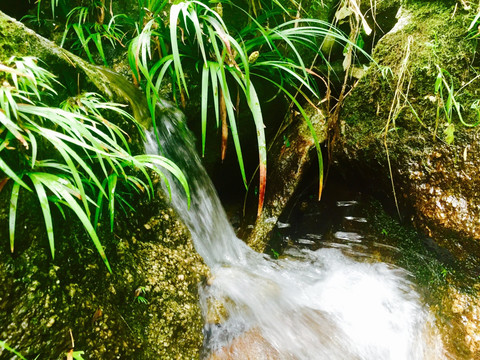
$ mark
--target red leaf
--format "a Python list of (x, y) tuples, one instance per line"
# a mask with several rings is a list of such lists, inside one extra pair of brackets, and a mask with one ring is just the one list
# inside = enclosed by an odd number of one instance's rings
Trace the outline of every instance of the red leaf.
[(2, 191), (7, 182), (8, 182), (9, 178), (5, 178), (1, 180), (0, 183), (0, 192)]
[(260, 163), (260, 171), (259, 192), (259, 197), (258, 204), (257, 216), (258, 218), (261, 214), (263, 209), (265, 195), (266, 181), (267, 171), (266, 166), (264, 163)]
[(219, 95), (220, 99), (219, 106), (220, 104), (220, 116), (222, 124), (222, 132), (221, 153), (221, 159), (223, 163), (223, 161), (225, 157), (227, 147), (228, 133), (227, 116), (226, 105), (222, 90), (220, 89)]

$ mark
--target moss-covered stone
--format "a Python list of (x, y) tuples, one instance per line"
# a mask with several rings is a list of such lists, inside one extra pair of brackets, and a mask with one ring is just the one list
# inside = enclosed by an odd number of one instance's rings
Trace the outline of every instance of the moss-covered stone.
[(388, 263), (392, 263), (408, 271), (413, 276), (425, 303), (429, 306), (432, 313), (436, 315), (436, 325), (440, 331), (445, 348), (451, 358), (458, 359), (474, 359), (480, 355), (480, 339), (478, 332), (480, 305), (478, 274), (478, 265), (464, 261), (457, 261), (451, 253), (438, 245), (429, 237), (417, 232), (410, 226), (401, 223), (394, 217), (386, 213), (379, 201), (363, 195), (361, 203), (363, 207), (362, 213), (366, 214), (365, 232), (377, 242), (386, 246), (377, 250), (378, 260)]
[[(28, 358), (63, 359), (71, 346), (70, 329), (74, 338), (76, 351), (84, 351), (87, 359), (158, 359), (199, 358), (203, 339), (202, 332), (203, 322), (198, 304), (197, 286), (209, 272), (195, 251), (188, 231), (161, 197), (156, 200), (136, 204), (137, 213), (117, 214), (115, 231), (100, 230), (101, 238), (113, 270), (110, 275), (82, 228), (74, 222), (68, 224), (56, 221), (56, 260), (50, 258), (39, 208), (32, 198), (24, 200), (19, 216), (37, 219), (38, 222), (20, 221), (17, 227), (17, 247), (12, 255), (8, 252), (6, 241), (0, 250), (0, 277), (3, 285), (0, 292), (0, 338)], [(7, 238), (7, 206), (1, 206), (1, 231), (3, 238)], [(2, 205), (8, 201), (8, 191), (1, 192)], [(0, 348), (0, 357), (9, 358), (9, 352)], [(139, 300), (139, 287), (146, 303)], [(38, 215), (26, 214), (32, 210)]]
[[(464, 121), (471, 124), (476, 123), (478, 114), (471, 107), (478, 98), (476, 78), (478, 63), (475, 56), (478, 41), (470, 39), (467, 30), (472, 19), (472, 13), (448, 1), (404, 2), (396, 26), (380, 40), (374, 51), (374, 57), (380, 66), (372, 66), (345, 101), (341, 115), (341, 126), (345, 137), (337, 145), (337, 158), (346, 172), (360, 175), (376, 191), (382, 191), (393, 199), (391, 178), (392, 174), (398, 203), (405, 218), (412, 215), (415, 223), (428, 234), (463, 259), (473, 254), (480, 255), (480, 248), (475, 241), (480, 240), (480, 204), (477, 196), (480, 191), (480, 181), (477, 175), (479, 142), (477, 129), (462, 125), (455, 108), (449, 120), (442, 107), (447, 104), (448, 94), (447, 85), (452, 88)], [(442, 94), (435, 92), (437, 77), (441, 70), (445, 70)], [(455, 129), (451, 145), (446, 131)]]
[[(194, 248), (189, 233), (159, 191), (153, 203), (141, 197), (127, 197), (128, 202), (138, 211), (122, 213), (118, 204), (114, 232), (110, 232), (107, 218), (100, 223), (99, 236), (113, 270), (110, 274), (85, 231), (77, 221), (73, 213), (66, 211), (67, 220), (53, 207), (55, 238), (55, 260), (51, 258), (40, 206), (36, 197), (24, 190), (20, 193), (14, 253), (9, 252), (8, 216), (11, 187), (10, 181), (0, 192), (0, 234), (4, 240), (0, 247), (0, 339), (28, 358), (51, 359), (64, 359), (68, 350), (85, 351), (84, 359), (194, 359), (200, 357), (203, 323), (198, 303), (197, 284), (208, 274), (208, 270)], [(83, 90), (93, 90), (122, 103), (130, 103), (132, 111), (140, 121), (147, 110), (144, 98), (125, 80), (108, 70), (90, 65), (31, 31), (0, 12), (0, 63), (12, 56), (36, 56), (51, 71), (55, 72), (60, 82), (68, 85), (53, 102), (58, 102), (78, 92), (77, 85)], [(15, 356), (1, 347), (0, 358), (8, 359)], [(132, 149), (140, 146), (132, 144)]]

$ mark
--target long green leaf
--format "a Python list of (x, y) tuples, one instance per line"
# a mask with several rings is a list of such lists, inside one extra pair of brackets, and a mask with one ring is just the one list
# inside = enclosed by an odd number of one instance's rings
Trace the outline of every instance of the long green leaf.
[(31, 191), (30, 187), (21, 179), (17, 173), (12, 170), (0, 156), (0, 170), (2, 170), (7, 176), (26, 189), (30, 191)]
[[(259, 157), (260, 178), (259, 185), (259, 199), (257, 213), (258, 217), (262, 212), (266, 188), (267, 174), (267, 158), (266, 143), (263, 118), (261, 107), (255, 88), (251, 82), (246, 83), (246, 81), (233, 71), (231, 73), (245, 93), (248, 105), (252, 113), (256, 128)], [(249, 90), (245, 91), (248, 85)]]
[(19, 193), (20, 185), (19, 183), (14, 183), (12, 189), (10, 202), (9, 221), (10, 246), (11, 251), (13, 254), (14, 250), (15, 227), (16, 221), (16, 217), (18, 198)]
[(233, 106), (228, 86), (224, 69), (221, 66), (218, 76), (219, 81), (223, 94), (225, 101), (228, 118), (230, 126), (230, 130), (232, 135), (237, 156), (237, 160), (239, 165), (244, 185), (247, 189), (247, 184), (242, 152), (236, 122)]
[(177, 34), (177, 24), (179, 15), (181, 11), (185, 11), (186, 5), (185, 3), (173, 4), (170, 10), (170, 33), (171, 49), (174, 61), (174, 65), (176, 77), (180, 80), (178, 84), (180, 91), (182, 90), (182, 84), (185, 92), (188, 97), (188, 91), (184, 73), (182, 65), (180, 59), (180, 54), (178, 45)]
[(17, 139), (18, 140), (26, 147), (29, 147), (25, 138), (20, 132), (22, 131), (20, 127), (19, 127), (10, 119), (0, 110), (0, 123), (4, 125)]
[(55, 252), (55, 248), (53, 227), (51, 213), (48, 199), (46, 194), (45, 189), (37, 173), (28, 173), (29, 176), (35, 188), (41, 207), (47, 232), (52, 258), (54, 260)]
[(1, 340), (0, 341), (0, 346), (10, 352), (17, 356), (22, 360), (27, 360), (24, 356), (14, 349), (10, 347), (7, 343)]
[(108, 178), (108, 188), (109, 200), (110, 220), (111, 232), (113, 232), (114, 224), (114, 219), (115, 199), (115, 194), (118, 177), (117, 174), (111, 174)]
[(27, 129), (27, 134), (29, 138), (32, 148), (31, 166), (32, 170), (35, 166), (36, 161), (37, 157), (38, 149), (37, 142), (35, 136), (28, 130)]
[[(164, 176), (160, 168), (163, 168), (167, 170), (178, 179), (184, 190), (187, 196), (188, 204), (190, 206), (191, 199), (190, 195), (190, 191), (187, 180), (185, 176), (181, 170), (175, 163), (168, 159), (162, 156), (156, 155), (138, 155), (134, 157), (136, 161), (145, 166), (149, 167), (162, 177), (168, 186), (168, 180)], [(149, 180), (149, 177), (146, 178)]]
[(206, 139), (207, 119), (207, 111), (208, 97), (209, 75), (209, 71), (208, 66), (206, 63), (202, 68), (202, 81), (201, 104), (201, 112), (202, 134), (202, 156), (206, 155), (205, 154)]
[[(100, 192), (99, 190), (97, 197), (96, 205), (96, 209), (94, 218), (94, 222), (93, 225), (95, 230), (97, 228), (102, 210), (103, 206), (103, 202), (104, 192)], [(107, 178), (103, 182), (103, 187), (106, 187)]]
[[(105, 66), (108, 67), (108, 62), (107, 62), (103, 48), (101, 35), (98, 33), (91, 33), (88, 38), (92, 39), (102, 59)], [(88, 44), (88, 39), (86, 41)]]
[(79, 24), (72, 24), (72, 26), (74, 30), (77, 35), (80, 42), (89, 60), (92, 64), (95, 64), (94, 60), (88, 46), (88, 43), (89, 39), (85, 37), (82, 26)]
[(192, 22), (193, 23), (196, 35), (196, 39), (198, 43), (204, 62), (207, 62), (206, 50), (205, 49), (203, 39), (203, 34), (201, 28), (201, 27), (197, 13), (198, 12), (194, 9), (193, 11), (186, 11), (188, 16)]
[[(43, 185), (47, 187), (60, 198), (64, 200), (77, 216), (85, 229), (90, 236), (97, 250), (109, 271), (112, 272), (111, 268), (107, 259), (103, 248), (97, 234), (88, 217), (75, 199), (73, 198), (65, 184), (63, 179), (51, 174), (43, 173), (30, 173), (29, 175), (35, 183), (39, 184), (44, 193)], [(45, 195), (45, 201), (47, 201)]]
[[(63, 142), (50, 139), (55, 145), (57, 150), (65, 161), (69, 169), (70, 174), (72, 175), (75, 181), (76, 186), (80, 193), (81, 199), (83, 203), (88, 216), (90, 216), (90, 212), (88, 207), (87, 198), (80, 174), (76, 167), (76, 164), (72, 160), (72, 159), (68, 154), (67, 146)], [(70, 148), (70, 152), (74, 152), (74, 150)]]
[(219, 108), (219, 103), (218, 94), (219, 96), (218, 87), (218, 81), (217, 77), (218, 67), (218, 63), (214, 62), (209, 62), (210, 75), (212, 86), (212, 95), (214, 103), (214, 107), (216, 120), (216, 125), (217, 129), (220, 125)]
[(320, 200), (323, 190), (323, 182), (324, 174), (323, 161), (323, 157), (318, 137), (311, 121), (309, 117), (303, 108), (293, 95), (280, 85), (271, 79), (267, 77), (261, 77), (270, 82), (274, 85), (280, 88), (284, 94), (288, 96), (292, 102), (296, 105), (302, 116), (307, 123), (307, 125), (313, 138), (317, 154), (319, 171), (319, 198)]

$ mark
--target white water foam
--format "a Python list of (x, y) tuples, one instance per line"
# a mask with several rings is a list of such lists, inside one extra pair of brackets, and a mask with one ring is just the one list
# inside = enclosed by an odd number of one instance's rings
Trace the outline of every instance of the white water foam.
[(212, 304), (220, 304), (224, 314), (217, 320), (205, 324), (206, 352), (212, 359), (314, 359), (336, 360), (341, 359), (390, 360), (445, 359), (445, 353), (433, 320), (404, 270), (382, 263), (358, 262), (344, 255), (340, 249), (330, 249), (291, 251), (285, 259), (273, 260), (254, 252), (235, 236), (213, 187), (194, 149), (193, 138), (183, 124), (183, 120), (179, 112), (168, 106), (161, 109), (161, 121), (157, 121), (161, 148), (157, 147), (153, 134), (148, 135), (147, 152), (165, 155), (177, 163), (185, 173), (191, 187), (192, 205), (188, 209), (182, 189), (171, 179), (173, 204), (191, 232), (196, 249), (210, 268), (213, 276), (200, 290), (201, 302), (206, 319), (211, 318)]

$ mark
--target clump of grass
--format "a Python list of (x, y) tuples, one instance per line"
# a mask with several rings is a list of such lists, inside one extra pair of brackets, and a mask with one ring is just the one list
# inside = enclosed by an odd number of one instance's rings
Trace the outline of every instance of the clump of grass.
[[(265, 12), (256, 18), (238, 7), (249, 23), (237, 34), (232, 34), (219, 12), (199, 1), (187, 0), (173, 4), (169, 10), (168, 28), (162, 16), (153, 16), (140, 33), (130, 44), (129, 59), (136, 81), (141, 80), (146, 92), (152, 119), (155, 119), (155, 108), (163, 82), (169, 76), (174, 94), (183, 105), (189, 94), (189, 87), (185, 73), (188, 66), (189, 74), (198, 74), (198, 81), (201, 85), (201, 104), (202, 154), (205, 154), (209, 103), (213, 103), (216, 128), (222, 128), (222, 142), (221, 157), (225, 156), (227, 138), (231, 133), (242, 178), (247, 189), (247, 178), (237, 123), (240, 97), (244, 98), (256, 128), (259, 168), (258, 216), (262, 211), (267, 177), (267, 146), (265, 136), (265, 127), (262, 109), (257, 91), (257, 83), (266, 82), (295, 105), (306, 121), (315, 141), (319, 161), (320, 183), (323, 176), (323, 163), (320, 145), (312, 124), (301, 104), (303, 100), (312, 103), (310, 99), (320, 97), (313, 77), (320, 77), (306, 65), (299, 47), (310, 49), (317, 54), (322, 39), (326, 37), (350, 46), (356, 47), (341, 31), (322, 21), (313, 19), (297, 19), (285, 21), (275, 26), (278, 9)], [(160, 50), (164, 57), (157, 57), (155, 50)], [(229, 5), (234, 6), (232, 2), (226, 1)]]
[(117, 45), (124, 47), (123, 41), (127, 34), (124, 29), (126, 20), (126, 15), (120, 15), (112, 16), (107, 24), (104, 23), (105, 17), (105, 3), (98, 1), (91, 1), (88, 5), (75, 7), (68, 13), (62, 40), (60, 45), (64, 46), (69, 34), (73, 31), (75, 40), (70, 46), (71, 49), (80, 52), (80, 48), (84, 52), (91, 63), (95, 65), (94, 54), (90, 46), (93, 44), (105, 66), (108, 66), (108, 64), (103, 45), (104, 41), (108, 41), (113, 48)]
[[(85, 5), (73, 8), (68, 14), (62, 44), (68, 43), (82, 52), (93, 62), (95, 49), (106, 66), (107, 62), (103, 45), (106, 39), (114, 46), (128, 44), (128, 58), (133, 74), (134, 82), (142, 86), (146, 94), (155, 128), (155, 115), (160, 89), (170, 81), (173, 99), (184, 108), (191, 92), (190, 86), (200, 84), (201, 94), (201, 151), (203, 156), (206, 150), (207, 124), (209, 120), (209, 108), (213, 108), (213, 121), (222, 134), (221, 159), (225, 158), (228, 137), (232, 137), (241, 176), (247, 191), (248, 185), (238, 124), (241, 99), (246, 103), (256, 130), (259, 178), (257, 215), (262, 212), (267, 180), (267, 148), (264, 117), (257, 86), (266, 83), (295, 107), (305, 119), (312, 134), (317, 151), (320, 182), (319, 198), (323, 188), (323, 160), (320, 145), (313, 126), (302, 105), (307, 102), (313, 104), (321, 95), (316, 85), (318, 79), (327, 84), (304, 60), (303, 53), (309, 52), (329, 64), (320, 50), (325, 39), (343, 44), (348, 50), (348, 62), (352, 61), (352, 49), (357, 49), (369, 58), (358, 46), (356, 37), (349, 37), (330, 24), (316, 19), (301, 19), (302, 7), (297, 1), (261, 0), (248, 0), (243, 8), (230, 0), (219, 1), (210, 6), (203, 1), (187, 0), (173, 2), (168, 0), (138, 0), (139, 13), (136, 18), (111, 13), (108, 25), (104, 25), (105, 16), (98, 18), (98, 8), (105, 15), (105, 3), (97, 0), (88, 0)], [(229, 14), (223, 14), (233, 10), (242, 18), (243, 28), (236, 30), (228, 23)], [(368, 34), (368, 26), (359, 10), (355, 6), (353, 12)], [(57, 5), (52, 2), (52, 13)]]
[[(448, 71), (437, 65), (437, 69), (438, 71), (435, 83), (435, 94), (437, 102), (436, 122), (435, 123), (434, 138), (436, 135), (439, 124), (440, 113), (442, 109), (446, 122), (446, 126), (444, 130), (445, 137), (445, 141), (449, 144), (453, 143), (454, 139), (455, 125), (453, 121), (453, 114), (456, 113), (461, 124), (467, 127), (476, 127), (480, 122), (480, 121), (473, 123), (467, 123), (463, 118), (461, 105), (457, 98), (459, 93), (454, 91), (454, 86), (452, 77)], [(475, 101), (471, 106), (475, 110)]]
[[(40, 66), (34, 58), (10, 59), (7, 64), (0, 64), (0, 75), (3, 85), (0, 89), (0, 169), (3, 173), (2, 184), (13, 181), (9, 214), (10, 248), (13, 253), (18, 200), (20, 190), (34, 192), (38, 198), (44, 219), (52, 257), (56, 256), (51, 204), (55, 205), (65, 217), (65, 207), (74, 211), (110, 272), (111, 268), (95, 229), (104, 201), (109, 209), (111, 229), (113, 229), (116, 202), (129, 206), (128, 202), (117, 192), (120, 183), (131, 191), (144, 191), (151, 197), (153, 186), (148, 169), (157, 173), (166, 181), (161, 169), (169, 171), (180, 181), (189, 197), (188, 185), (180, 169), (172, 162), (164, 157), (153, 155), (135, 155), (130, 151), (127, 134), (117, 125), (108, 120), (104, 115), (108, 112), (135, 124), (143, 136), (143, 130), (139, 123), (118, 104), (107, 102), (97, 94), (89, 93), (83, 94), (72, 100), (63, 102), (60, 107), (46, 106), (44, 101), (57, 94), (53, 87), (55, 80), (52, 74)], [(92, 220), (92, 208), (95, 215)]]

